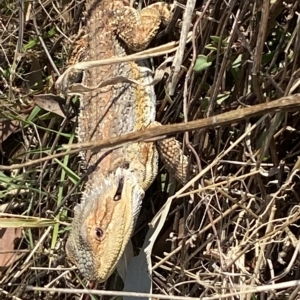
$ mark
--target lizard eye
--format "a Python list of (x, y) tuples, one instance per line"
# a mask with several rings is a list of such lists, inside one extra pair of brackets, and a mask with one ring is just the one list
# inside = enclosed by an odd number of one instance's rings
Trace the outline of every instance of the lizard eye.
[(95, 236), (97, 240), (101, 241), (103, 237), (104, 233), (102, 229), (100, 227), (96, 227), (95, 230)]
[(122, 176), (119, 181), (116, 193), (114, 197), (114, 200), (117, 201), (121, 199), (122, 192), (124, 183), (124, 180)]

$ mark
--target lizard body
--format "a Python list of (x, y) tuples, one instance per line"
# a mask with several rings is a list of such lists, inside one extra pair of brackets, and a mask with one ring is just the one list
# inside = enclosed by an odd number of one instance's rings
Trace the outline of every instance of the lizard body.
[[(88, 151), (83, 155), (86, 167), (94, 169), (89, 176), (81, 202), (76, 208), (71, 232), (66, 245), (67, 255), (78, 267), (83, 276), (91, 280), (105, 281), (114, 270), (133, 232), (135, 223), (139, 213), (144, 193), (156, 176), (158, 156), (156, 147), (154, 143), (133, 143), (108, 152), (102, 151), (95, 153)], [(153, 86), (139, 85), (127, 83), (120, 83), (115, 85), (96, 90), (84, 96), (81, 102), (81, 110), (79, 118), (78, 137), (80, 142), (89, 142), (117, 136), (147, 127), (155, 118), (155, 111), (156, 99)], [(146, 48), (158, 30), (161, 22), (168, 22), (170, 14), (165, 3), (157, 3), (142, 10), (140, 15), (133, 9), (125, 5), (120, 1), (104, 0), (100, 1), (86, 0), (88, 41), (86, 60), (96, 60), (125, 55), (125, 51), (118, 41), (116, 36), (120, 37), (134, 51)], [(84, 81), (85, 85), (93, 85), (97, 82), (116, 76), (122, 76), (148, 84), (152, 79), (148, 69), (133, 62), (125, 62), (115, 65), (107, 65), (91, 69), (85, 75)], [(142, 27), (146, 35), (137, 34)]]

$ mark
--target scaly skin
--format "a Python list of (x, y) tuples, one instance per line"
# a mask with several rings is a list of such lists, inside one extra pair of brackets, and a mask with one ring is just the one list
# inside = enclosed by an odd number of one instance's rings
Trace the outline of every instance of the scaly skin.
[[(131, 235), (134, 227), (135, 218), (139, 211), (142, 200), (144, 196), (144, 191), (138, 183), (135, 175), (132, 171), (121, 168), (117, 168), (116, 170), (106, 177), (105, 181), (100, 183), (100, 186), (90, 190), (84, 195), (82, 204), (76, 207), (75, 212), (74, 220), (72, 224), (72, 230), (67, 243), (67, 253), (71, 260), (76, 263), (82, 274), (86, 279), (103, 281), (106, 280), (111, 274), (115, 268), (119, 258), (120, 258)], [(131, 199), (127, 199), (130, 194)]]
[[(76, 208), (71, 232), (66, 245), (67, 255), (78, 267), (85, 278), (92, 280), (105, 281), (114, 270), (133, 232), (135, 223), (139, 213), (145, 190), (149, 187), (157, 173), (157, 165), (158, 155), (154, 143), (136, 143), (123, 146), (112, 151), (94, 153), (88, 151), (82, 155), (87, 168), (92, 168), (81, 202)], [(96, 90), (84, 96), (81, 102), (81, 111), (79, 119), (78, 135), (80, 142), (89, 142), (117, 136), (147, 127), (150, 123), (154, 121), (156, 100), (153, 86), (146, 86), (123, 83)], [(139, 50), (145, 48), (156, 34), (161, 22), (167, 22), (170, 16), (166, 5), (162, 3), (157, 3), (143, 10), (140, 17), (134, 9), (124, 6), (123, 2), (114, 0), (87, 0), (87, 24), (88, 42), (86, 60), (97, 60), (126, 55), (124, 51), (117, 40), (116, 34), (133, 50)], [(146, 68), (133, 62), (120, 63), (122, 64), (104, 66), (91, 69), (85, 74), (84, 85), (94, 85), (102, 81), (115, 76), (122, 76), (148, 83), (152, 80), (150, 73)], [(146, 34), (142, 35), (140, 30), (145, 30)]]

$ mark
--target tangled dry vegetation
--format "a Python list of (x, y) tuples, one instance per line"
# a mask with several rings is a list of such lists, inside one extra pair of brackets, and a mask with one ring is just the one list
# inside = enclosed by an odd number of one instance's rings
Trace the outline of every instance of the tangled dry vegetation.
[[(225, 299), (300, 299), (299, 283), (292, 281), (299, 279), (299, 227), (300, 223), (299, 170), (299, 112), (282, 111), (244, 119), (225, 126), (216, 126), (177, 135), (192, 164), (198, 165), (200, 175), (184, 189), (177, 185), (161, 165), (159, 176), (147, 193), (133, 240), (134, 248), (137, 254), (148, 231), (148, 224), (170, 196), (176, 194), (152, 252), (153, 274), (153, 293), (210, 299), (223, 295)], [(84, 22), (84, 1), (25, 1), (7, 0), (0, 3), (0, 91), (1, 119), (0, 128), (1, 150), (0, 183), (1, 232), (0, 237), (0, 299), (90, 299), (77, 293), (53, 292), (59, 288), (82, 288), (88, 283), (71, 269), (65, 257), (64, 246), (73, 214), (74, 205), (79, 201), (84, 182), (77, 154), (69, 154), (59, 157), (52, 156), (63, 151), (62, 145), (76, 142), (76, 111), (78, 99), (72, 99), (74, 116), (65, 118), (60, 115), (67, 104), (59, 104), (51, 98), (33, 97), (42, 94), (55, 94), (54, 82), (70, 61)], [(167, 87), (173, 75), (167, 76), (156, 87), (158, 101), (157, 119), (164, 124), (195, 120), (271, 101), (299, 91), (300, 43), (299, 17), (300, 9), (299, 1), (265, 0), (211, 0), (197, 1), (192, 18), (192, 41), (186, 44), (174, 96), (168, 96)], [(109, 290), (123, 289), (115, 274), (104, 286)], [(170, 40), (179, 40), (180, 30), (178, 26), (171, 28)], [(46, 287), (49, 291), (29, 291), (29, 286)], [(154, 66), (158, 66), (166, 58), (160, 57), (153, 60)], [(256, 287), (250, 293), (245, 293), (250, 287)], [(165, 37), (158, 42), (167, 41)]]

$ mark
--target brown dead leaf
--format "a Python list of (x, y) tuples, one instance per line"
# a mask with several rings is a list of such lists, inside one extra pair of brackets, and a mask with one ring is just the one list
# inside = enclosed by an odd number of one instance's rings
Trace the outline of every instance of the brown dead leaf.
[(4, 228), (0, 229), (0, 270), (1, 274), (3, 270), (11, 265), (17, 260), (18, 256), (15, 250), (17, 250), (18, 249), (21, 236), (22, 229), (20, 228)]
[(65, 118), (66, 116), (62, 109), (62, 105), (65, 103), (64, 99), (59, 96), (52, 94), (42, 94), (38, 95), (35, 95), (34, 98), (35, 103), (40, 107), (45, 110), (56, 114), (60, 116)]
[(31, 63), (30, 72), (27, 74), (26, 79), (30, 88), (35, 90), (38, 91), (42, 90), (44, 86), (43, 84), (42, 77), (43, 79), (42, 69), (40, 65), (39, 60), (32, 54), (27, 54), (27, 57), (30, 57), (31, 61)]
[(16, 120), (4, 120), (0, 122), (0, 144), (4, 142), (10, 135), (14, 133), (19, 129), (20, 125), (20, 121)]

